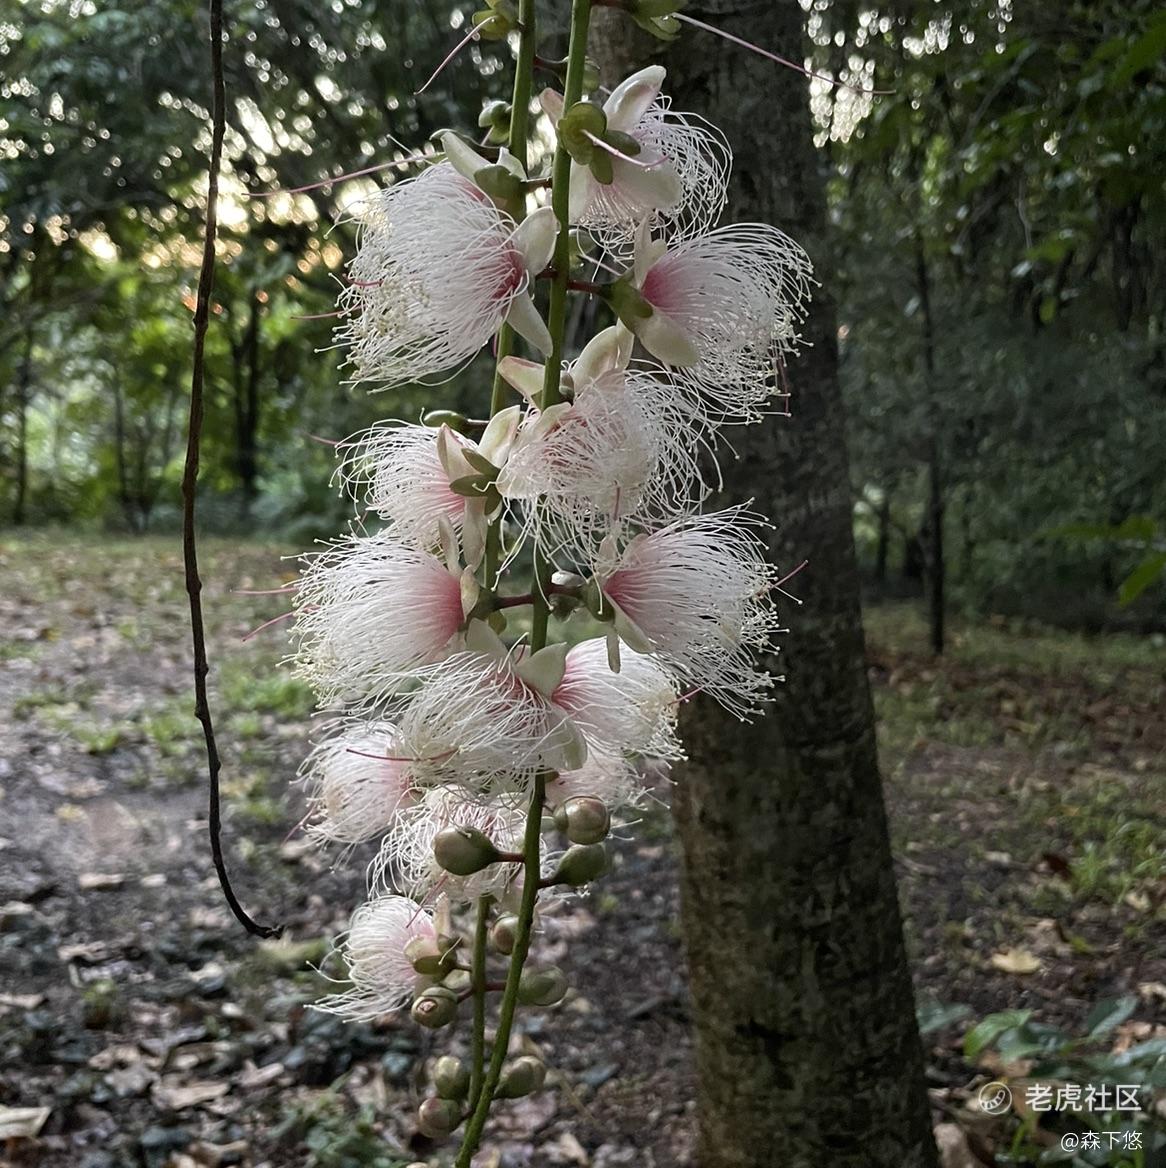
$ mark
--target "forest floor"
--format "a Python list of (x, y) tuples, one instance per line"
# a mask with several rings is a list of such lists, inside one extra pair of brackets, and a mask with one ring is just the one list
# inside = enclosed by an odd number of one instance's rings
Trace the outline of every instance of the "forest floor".
[[(307, 962), (320, 960), (363, 892), (361, 855), (335, 869), (297, 834), (303, 794), (292, 782), (305, 750), (311, 695), (278, 664), (287, 644), (278, 626), (244, 643), (244, 634), (279, 611), (280, 597), (239, 595), (237, 590), (276, 588), (295, 571), (274, 546), (208, 540), (202, 553), (225, 773), (226, 835), (237, 891), (256, 917), (288, 927), (283, 941), (255, 943), (226, 914), (207, 855), (203, 761), (189, 695), (187, 617), (177, 542), (0, 537), (0, 1161), (52, 1168), (185, 1168), (238, 1164), (258, 1168), (388, 1168), (441, 1156), (412, 1127), (424, 1059), (441, 1046), (406, 1020), (356, 1027), (304, 1008), (321, 990)], [(960, 1039), (973, 1020), (1003, 1009), (1031, 1009), (1036, 1019), (1078, 1032), (1098, 1000), (1134, 994), (1135, 1012), (1105, 1036), (1108, 1047), (1166, 1034), (1166, 959), (1163, 954), (1163, 784), (1166, 777), (1166, 646), (1149, 638), (1076, 636), (997, 620), (954, 626), (950, 653), (938, 662), (925, 651), (923, 626), (905, 605), (872, 608), (866, 620), (895, 853), (919, 1000), (927, 1023), (928, 1073), (938, 1119), (965, 1116), (967, 1102), (1000, 1065), (965, 1062)], [(521, 1042), (547, 1056), (553, 1090), (497, 1109), (482, 1167), (680, 1168), (691, 1163), (693, 1081), (672, 842), (666, 816), (655, 814), (618, 851), (615, 870), (594, 895), (549, 918), (537, 952), (565, 967), (575, 988), (553, 1023), (540, 1011), (525, 1013)], [(998, 1135), (980, 1128), (971, 1149), (981, 1155)]]

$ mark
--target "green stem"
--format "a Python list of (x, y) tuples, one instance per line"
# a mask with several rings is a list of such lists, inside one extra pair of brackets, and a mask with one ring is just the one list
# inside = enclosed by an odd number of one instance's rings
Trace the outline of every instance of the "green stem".
[(485, 1056), (486, 972), (486, 960), (491, 898), (484, 895), (478, 899), (471, 972), (471, 986), (473, 997), (473, 1029), (471, 1041), (471, 1056), (469, 1101), (471, 1108), (476, 1103), (484, 1074)]
[[(536, 41), (535, 0), (519, 0), (520, 36), (512, 98), (511, 119), (508, 149), (526, 170), (528, 163), (528, 144)], [(509, 325), (504, 324), (498, 333), (496, 349), (496, 365), (491, 397), (490, 418), (503, 409), (508, 391), (507, 384), (498, 370), (503, 359), (510, 355), (514, 349), (515, 333)], [(487, 536), (483, 581), (487, 588), (493, 588), (499, 560), (500, 533), (497, 529), (498, 524), (493, 524)], [(525, 194), (520, 194), (506, 209), (516, 222), (522, 222), (526, 213)]]
[[(507, 1054), (518, 1001), (518, 988), (529, 949), (540, 880), (541, 832), (547, 775), (541, 773), (535, 779), (524, 835), (524, 881), (514, 940), (490, 1062), (466, 1128), (454, 1168), (471, 1168), (471, 1161), (480, 1141)], [(561, 400), (561, 365), (564, 347), (570, 255), (569, 212), (570, 155), (559, 144), (553, 163), (552, 205), (560, 226), (553, 263), (557, 273), (551, 286), (548, 324), (553, 346), (547, 365), (541, 404), (543, 410)], [(570, 39), (564, 99), (566, 109), (582, 99), (591, 0), (572, 0)], [(530, 651), (534, 653), (546, 645), (549, 610), (550, 564), (536, 546), (535, 560), (539, 583), (535, 590)], [(520, 16), (524, 37), (531, 36), (534, 23), (533, 0), (521, 0)], [(533, 42), (525, 59), (528, 74), (533, 61)], [(524, 56), (520, 49), (520, 72)]]

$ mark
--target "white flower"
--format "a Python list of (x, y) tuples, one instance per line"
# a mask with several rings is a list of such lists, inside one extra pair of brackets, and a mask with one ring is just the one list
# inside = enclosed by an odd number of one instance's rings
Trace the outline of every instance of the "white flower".
[(586, 759), (586, 744), (579, 730), (550, 697), (564, 675), (566, 644), (554, 644), (532, 655), (524, 655), (520, 647), (509, 651), (485, 624), (473, 620), (466, 634), (467, 648), (424, 671), (420, 688), (410, 696), (399, 721), (404, 741), (408, 744), (417, 780), (429, 784), (454, 783), (475, 790), (503, 787), (524, 788), (538, 771), (577, 768)]
[[(698, 438), (694, 437), (684, 402), (670, 385), (639, 369), (628, 371), (634, 337), (623, 328), (610, 328), (597, 335), (564, 373), (563, 384), (572, 399), (543, 410), (529, 410), (495, 486), (505, 500), (522, 503), (524, 535), (538, 540), (545, 555), (553, 559), (564, 553), (572, 560), (592, 561), (604, 536), (625, 522), (658, 523), (671, 518), (689, 507), (689, 496), (702, 490), (697, 470)], [(534, 404), (541, 390), (544, 367), (510, 357), (501, 362), (500, 373)]]
[(298, 588), (296, 636), (301, 644), (298, 657), (301, 674), (315, 686), (323, 705), (337, 703), (367, 709), (388, 698), (410, 679), (416, 669), (446, 654), (479, 593), (470, 570), (461, 571), (447, 549), (444, 563), (433, 555), (400, 542), (391, 530), (368, 537), (348, 537), (309, 559)]
[(398, 896), (382, 896), (361, 905), (353, 915), (349, 931), (338, 947), (347, 964), (352, 989), (344, 993), (329, 996), (315, 1005), (317, 1009), (341, 1015), (353, 1021), (368, 1021), (401, 1008), (428, 980), (417, 975), (405, 954), (405, 948), (413, 939), (436, 941), (436, 933), (431, 912), (409, 899)]
[(439, 892), (454, 902), (472, 900), (486, 894), (501, 896), (521, 866), (511, 863), (494, 863), (467, 877), (454, 876), (439, 866), (433, 852), (436, 835), (447, 827), (472, 828), (482, 832), (501, 852), (522, 852), (526, 817), (526, 798), (513, 793), (481, 798), (470, 795), (461, 787), (437, 787), (426, 792), (419, 802), (400, 817), (393, 831), (387, 836), (368, 876), (373, 888), (397, 888), (420, 901), (426, 901)]
[(687, 684), (711, 696), (740, 718), (757, 712), (773, 683), (770, 675), (755, 668), (754, 653), (773, 650), (772, 637), (777, 630), (771, 598), (776, 572), (764, 561), (765, 546), (753, 530), (764, 522), (734, 507), (726, 511), (682, 519), (654, 533), (636, 536), (598, 579), (604, 597), (614, 610), (614, 629), (632, 650), (657, 656)]
[(651, 354), (674, 370), (675, 380), (692, 394), (695, 407), (709, 422), (756, 421), (774, 390), (782, 355), (795, 347), (810, 294), (812, 267), (804, 251), (780, 231), (761, 224), (734, 224), (670, 247), (642, 232), (637, 242), (633, 273), (636, 287), (654, 311), (650, 317), (629, 323)]
[[(611, 152), (612, 183), (601, 184), (586, 165), (572, 164), (570, 192), (570, 223), (582, 227), (609, 250), (618, 250), (632, 241), (639, 226), (645, 220), (666, 230), (675, 239), (707, 231), (715, 224), (724, 206), (733, 156), (721, 132), (696, 115), (673, 113), (669, 100), (659, 96), (667, 72), (660, 66), (651, 66), (633, 74), (616, 87), (603, 105), (608, 130), (631, 136), (640, 147), (639, 153), (623, 157)], [(548, 92), (542, 102), (554, 122), (561, 113), (561, 97)]]
[(571, 797), (587, 796), (599, 799), (611, 811), (638, 806), (644, 796), (644, 786), (634, 765), (622, 757), (603, 754), (593, 749), (583, 767), (572, 771), (560, 772), (546, 783), (546, 797), (548, 806), (555, 808)]
[(303, 765), (301, 772), (309, 787), (309, 798), (316, 814), (308, 830), (315, 839), (352, 845), (384, 835), (393, 825), (401, 811), (412, 803), (414, 794), (410, 769), (397, 727), (386, 722), (350, 729), (317, 745)]
[(505, 321), (541, 351), (550, 352), (550, 337), (530, 295), (531, 281), (550, 262), (558, 226), (551, 208), (539, 209), (518, 225), (453, 164), (469, 151), (452, 145), (449, 134), (444, 141), (451, 160), (430, 167), (417, 178), (397, 183), (358, 203), (349, 217), (357, 223), (358, 249), (348, 268), (349, 283), (338, 301), (345, 318), (336, 333), (337, 343), (348, 347), (353, 382), (371, 382), (380, 390), (458, 370), (474, 357)]
[(563, 678), (552, 694), (555, 703), (568, 713), (592, 746), (611, 754), (625, 752), (675, 759), (683, 756), (676, 734), (678, 692), (672, 679), (652, 657), (630, 650), (621, 651), (618, 672), (612, 670), (605, 638), (583, 640), (568, 651)]
[(504, 466), (521, 418), (521, 407), (513, 406), (494, 415), (481, 438), (476, 442), (444, 425), (436, 428), (420, 425), (383, 423), (346, 441), (340, 449), (345, 458), (338, 472), (347, 489), (382, 519), (392, 522), (395, 537), (421, 548), (432, 548), (440, 542), (442, 519), (461, 532), (466, 561), (473, 568), (481, 561), (487, 516), (484, 502), (454, 492), (449, 484), (479, 473), (466, 457), (478, 455), (498, 467)]

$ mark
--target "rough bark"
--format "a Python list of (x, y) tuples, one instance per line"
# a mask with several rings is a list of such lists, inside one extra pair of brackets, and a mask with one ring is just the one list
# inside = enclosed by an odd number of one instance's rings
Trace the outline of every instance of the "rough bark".
[[(678, 775), (674, 804), (683, 851), (683, 911), (697, 1039), (700, 1168), (809, 1168), (922, 1168), (936, 1164), (877, 761), (873, 712), (866, 678), (828, 256), (823, 244), (824, 199), (820, 160), (812, 147), (805, 79), (688, 27), (674, 46), (653, 52), (670, 70), (668, 89), (678, 109), (701, 112), (726, 132), (738, 158), (726, 221), (760, 220), (778, 225), (808, 248), (821, 281), (800, 357), (790, 367), (793, 414), (731, 436), (740, 460), (724, 459), (727, 500), (754, 499), (779, 525), (771, 539), (773, 559), (790, 568), (806, 557), (810, 564), (791, 585), (805, 603), (788, 613), (792, 628), (776, 668), (788, 676), (768, 714), (745, 726), (699, 697), (687, 707), (684, 730), (692, 761)], [(803, 14), (797, 0), (706, 0), (686, 12), (797, 60), (801, 55)], [(643, 41), (631, 46), (630, 23), (610, 11), (598, 22), (597, 45), (613, 75), (645, 63)]]

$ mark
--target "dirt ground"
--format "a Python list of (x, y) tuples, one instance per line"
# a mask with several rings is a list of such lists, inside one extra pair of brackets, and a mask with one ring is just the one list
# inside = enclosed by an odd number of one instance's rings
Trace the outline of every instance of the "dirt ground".
[[(297, 833), (303, 797), (293, 782), (310, 730), (310, 696), (278, 666), (286, 643), (278, 625), (245, 642), (244, 634), (279, 611), (280, 597), (240, 595), (239, 590), (276, 588), (294, 572), (276, 547), (207, 541), (203, 563), (225, 770), (226, 837), (238, 894), (258, 918), (287, 926), (283, 941), (255, 943), (226, 914), (205, 843), (205, 781), (188, 690), (188, 631), (177, 544), (161, 540), (99, 541), (63, 536), (0, 540), (0, 1138), (0, 1160), (49, 1168), (177, 1168), (237, 1164), (257, 1168), (387, 1168), (441, 1156), (413, 1127), (425, 1057), (447, 1049), (406, 1020), (358, 1027), (306, 1009), (322, 984), (312, 969), (363, 894), (363, 854), (334, 867)], [(1095, 642), (992, 622), (960, 629), (942, 665), (922, 652), (920, 631), (903, 609), (874, 609), (867, 619), (895, 849), (918, 993), (925, 1011), (958, 1003), (970, 1013), (928, 1033), (928, 1074), (938, 1120), (950, 1121), (994, 1068), (965, 1062), (960, 1040), (970, 1021), (997, 1010), (1029, 1008), (1043, 1021), (1078, 1028), (1098, 999), (1134, 993), (1138, 1008), (1112, 1035), (1116, 1043), (1145, 1039), (1166, 1014), (1162, 857), (1166, 679), (1164, 646), (1126, 638)], [(554, 1067), (550, 1091), (498, 1109), (480, 1165), (681, 1168), (692, 1163), (692, 1068), (672, 844), (665, 815), (655, 814), (618, 851), (616, 870), (592, 895), (547, 918), (537, 954), (566, 968), (574, 989), (552, 1024), (544, 1011), (524, 1012), (521, 1041)]]

